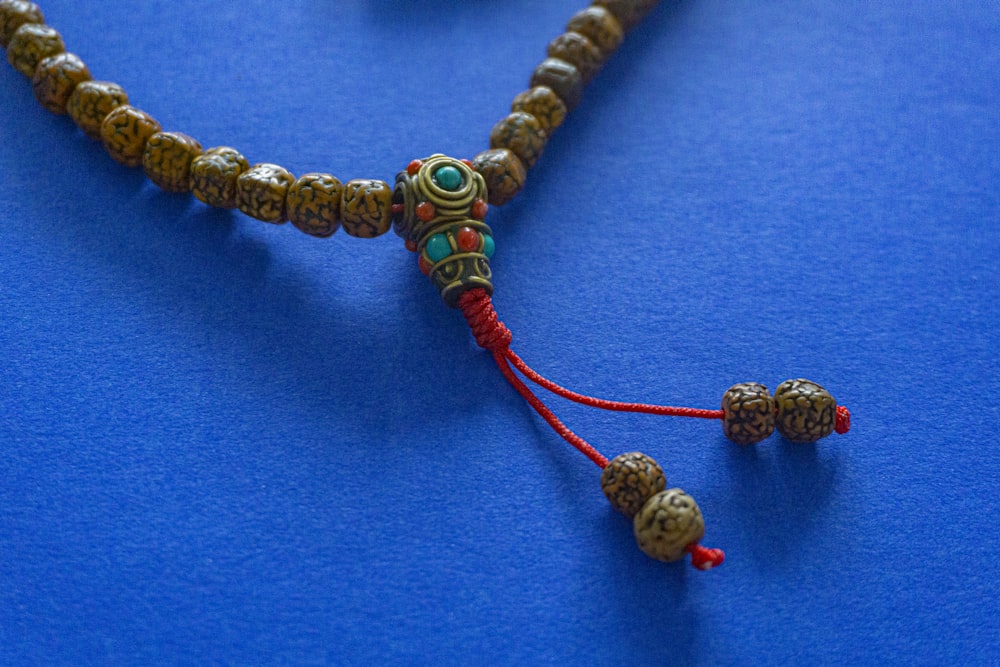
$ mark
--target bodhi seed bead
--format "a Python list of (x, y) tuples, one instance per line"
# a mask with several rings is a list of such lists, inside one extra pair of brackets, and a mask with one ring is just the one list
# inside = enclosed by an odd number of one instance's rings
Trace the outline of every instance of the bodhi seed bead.
[(8, 61), (15, 69), (28, 78), (32, 78), (39, 63), (46, 58), (65, 52), (65, 46), (59, 33), (54, 29), (45, 25), (28, 23), (20, 26), (14, 33), (7, 48)]
[(544, 130), (550, 134), (564, 122), (567, 112), (565, 104), (549, 87), (539, 86), (527, 90), (517, 95), (514, 99), (511, 110), (515, 112), (526, 112), (536, 117)]
[(287, 221), (285, 203), (287, 192), (296, 179), (289, 171), (275, 164), (261, 163), (242, 173), (237, 180), (236, 200), (237, 206), (243, 213), (256, 219), (273, 224), (281, 224)]
[(331, 175), (319, 173), (310, 173), (298, 178), (290, 188), (286, 200), (287, 215), (292, 224), (303, 233), (318, 237), (328, 237), (334, 234), (340, 226), (340, 206), (343, 190), (343, 186), (339, 180)]
[(356, 179), (347, 182), (344, 186), (340, 209), (341, 225), (347, 234), (361, 238), (374, 238), (387, 232), (391, 226), (392, 218), (392, 189), (389, 184), (379, 180)]
[(486, 184), (488, 195), (488, 201), (490, 205), (501, 206), (513, 199), (523, 187), (526, 179), (526, 170), (520, 159), (508, 149), (501, 148), (480, 152), (473, 160), (473, 169), (482, 176)]
[(836, 426), (837, 405), (832, 395), (817, 383), (802, 378), (783, 382), (776, 389), (774, 399), (777, 411), (776, 426), (781, 435), (794, 442), (807, 443), (816, 441), (831, 434)]
[(601, 478), (602, 491), (615, 510), (632, 519), (652, 496), (665, 489), (666, 479), (661, 467), (653, 458), (639, 452), (632, 452), (617, 456), (604, 468)]
[(524, 112), (515, 112), (510, 114), (495, 125), (490, 136), (490, 148), (505, 148), (511, 150), (524, 164), (529, 169), (535, 164), (542, 153), (548, 138), (539, 120), (532, 115)]
[(774, 401), (765, 385), (750, 382), (733, 385), (725, 392), (722, 403), (724, 413), (723, 426), (724, 433), (729, 440), (741, 445), (749, 445), (763, 440), (770, 436), (774, 430), (775, 418)]
[(115, 83), (100, 81), (85, 81), (78, 84), (71, 93), (66, 106), (67, 113), (74, 122), (87, 136), (97, 140), (101, 140), (101, 125), (109, 113), (120, 106), (126, 105), (130, 102), (124, 90)]
[(68, 53), (61, 53), (47, 58), (41, 61), (36, 69), (32, 82), (33, 91), (38, 101), (44, 108), (52, 113), (61, 115), (65, 114), (68, 101), (75, 88), (81, 83), (91, 79), (91, 75), (86, 66), (78, 56)]
[(582, 99), (584, 82), (579, 70), (570, 63), (557, 58), (547, 58), (537, 67), (532, 76), (530, 86), (546, 86), (552, 89), (565, 104), (568, 110), (574, 109)]
[(143, 156), (143, 168), (148, 178), (159, 187), (169, 192), (185, 192), (190, 190), (190, 174), (192, 161), (202, 153), (202, 146), (193, 138), (185, 134), (172, 132), (160, 132), (153, 135), (146, 144)]
[(151, 137), (162, 129), (159, 123), (148, 114), (134, 107), (126, 105), (114, 109), (104, 120), (101, 127), (101, 137), (105, 148), (114, 160), (128, 167), (137, 167), (141, 165), (146, 144)]
[(0, 0), (0, 47), (7, 48), (16, 30), (25, 24), (44, 24), (44, 15), (37, 4), (21, 0)]
[(191, 191), (197, 199), (211, 206), (231, 209), (236, 207), (237, 181), (239, 176), (251, 166), (241, 153), (230, 147), (216, 147), (207, 150), (192, 161), (190, 181)]
[(572, 64), (579, 70), (584, 81), (589, 82), (597, 73), (605, 62), (606, 55), (587, 37), (577, 32), (567, 32), (555, 38), (548, 46), (547, 53), (549, 57), (563, 60)]
[(593, 6), (579, 12), (572, 17), (567, 26), (567, 32), (576, 32), (588, 37), (606, 57), (610, 56), (621, 44), (623, 40), (623, 28), (612, 13), (599, 6)]
[(700, 509), (693, 498), (680, 489), (676, 488), (660, 492), (649, 499), (635, 516), (633, 524), (634, 534), (641, 550), (649, 556), (657, 560), (669, 562), (680, 560), (684, 555), (687, 547), (701, 540), (704, 534), (704, 522)]

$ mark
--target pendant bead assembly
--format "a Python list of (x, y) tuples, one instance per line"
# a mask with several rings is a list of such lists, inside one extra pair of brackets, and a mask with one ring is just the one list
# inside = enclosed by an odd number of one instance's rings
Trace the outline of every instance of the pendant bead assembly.
[(393, 228), (445, 302), (461, 312), (478, 344), (488, 352), (507, 381), (558, 435), (601, 469), (600, 487), (614, 510), (631, 520), (639, 548), (653, 559), (671, 562), (690, 556), (693, 567), (706, 571), (724, 562), (724, 552), (699, 545), (706, 530), (701, 510), (693, 498), (679, 488), (667, 489), (665, 472), (651, 456), (636, 451), (609, 459), (564, 424), (543, 402), (529, 384), (580, 404), (609, 411), (720, 420), (726, 438), (744, 447), (762, 441), (776, 430), (791, 442), (809, 443), (850, 429), (850, 412), (819, 384), (801, 378), (781, 383), (772, 397), (765, 385), (749, 381), (729, 387), (718, 410), (611, 401), (570, 391), (536, 372), (510, 348), (513, 337), (494, 309), (491, 260), (497, 247), (486, 218), (490, 206), (506, 205), (524, 188), (529, 171), (539, 160), (548, 141), (581, 99), (585, 86), (620, 45), (625, 35), (657, 4), (657, 0), (597, 0), (571, 18), (564, 33), (548, 44), (547, 56), (531, 74), (529, 88), (515, 96), (509, 114), (493, 126), (488, 148), (469, 161), (438, 154), (413, 161), (397, 174), (394, 186), (377, 179), (341, 180), (331, 174), (312, 172), (298, 178), (277, 164), (251, 163), (236, 149), (223, 146), (203, 150), (198, 140), (178, 132), (166, 132), (154, 118), (134, 106), (118, 84), (93, 80), (82, 59), (66, 52), (60, 33), (44, 24), (44, 16), (36, 4), (22, 0), (0, 0), (0, 41), (13, 67), (30, 79), (42, 107), (56, 114), (66, 114), (87, 136), (100, 141), (113, 159), (127, 167), (141, 167), (152, 182), (167, 192), (189, 192), (207, 205), (239, 211), (272, 225), (288, 222), (307, 235), (325, 239), (341, 229), (352, 238), (376, 238)]

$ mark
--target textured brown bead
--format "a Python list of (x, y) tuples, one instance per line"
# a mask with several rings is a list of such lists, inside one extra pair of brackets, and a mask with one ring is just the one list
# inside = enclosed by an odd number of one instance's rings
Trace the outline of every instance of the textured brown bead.
[(65, 52), (65, 46), (59, 33), (47, 25), (27, 23), (20, 26), (14, 33), (7, 47), (7, 56), (10, 63), (15, 69), (28, 78), (32, 78), (39, 63), (46, 58)]
[(658, 4), (659, 0), (593, 0), (592, 5), (603, 7), (612, 13), (618, 20), (624, 30), (629, 30), (638, 25), (648, 12)]
[(515, 112), (510, 114), (495, 125), (490, 136), (490, 148), (506, 148), (512, 151), (524, 164), (529, 169), (535, 164), (543, 152), (548, 136), (538, 119), (532, 115), (524, 112)]
[(208, 205), (221, 208), (236, 208), (237, 182), (240, 175), (251, 167), (242, 154), (230, 147), (216, 147), (207, 150), (192, 161), (190, 181), (191, 190), (195, 197)]
[(42, 60), (37, 67), (32, 81), (33, 91), (40, 104), (47, 110), (56, 114), (65, 114), (68, 101), (72, 93), (79, 84), (92, 78), (90, 73), (83, 61), (75, 54), (61, 53)]
[(523, 111), (536, 117), (545, 131), (550, 134), (563, 123), (567, 114), (566, 104), (549, 87), (539, 86), (525, 90), (514, 98), (511, 111), (516, 112)]
[(598, 6), (591, 6), (579, 12), (573, 16), (567, 25), (567, 32), (577, 32), (591, 40), (606, 57), (612, 54), (621, 45), (624, 36), (622, 26), (614, 15), (605, 8)]
[(829, 435), (833, 432), (836, 422), (836, 402), (830, 393), (817, 383), (803, 379), (796, 379), (783, 382), (776, 389), (774, 399), (777, 411), (776, 427), (783, 437), (794, 442), (806, 443), (813, 442)]
[(289, 171), (275, 164), (260, 163), (239, 175), (237, 182), (236, 204), (240, 211), (256, 219), (273, 224), (281, 224), (287, 221), (285, 203), (288, 190), (296, 179)]
[(632, 452), (617, 456), (604, 468), (601, 478), (602, 490), (615, 510), (632, 519), (652, 496), (665, 489), (666, 479), (660, 466), (653, 458), (639, 452)]
[(598, 47), (587, 37), (577, 32), (567, 32), (555, 38), (549, 45), (547, 52), (549, 57), (563, 60), (572, 64), (579, 70), (584, 81), (589, 82), (597, 73), (605, 62), (606, 57)]
[(340, 226), (340, 204), (343, 192), (343, 185), (338, 179), (329, 174), (311, 173), (299, 177), (289, 190), (286, 200), (287, 215), (292, 224), (302, 232), (317, 237), (328, 237), (334, 234)]
[(678, 488), (673, 488), (658, 493), (648, 500), (635, 516), (633, 524), (634, 534), (641, 550), (649, 556), (660, 561), (677, 561), (683, 557), (688, 546), (701, 540), (704, 534), (704, 522), (700, 509), (693, 498)]
[(171, 192), (185, 192), (190, 190), (191, 162), (203, 152), (201, 144), (186, 134), (170, 132), (168, 133), (160, 132), (153, 135), (147, 143), (143, 155), (143, 168), (148, 178), (162, 189)]
[(145, 146), (149, 138), (162, 129), (159, 123), (148, 114), (132, 106), (125, 105), (112, 110), (104, 120), (101, 127), (101, 134), (103, 145), (113, 159), (128, 167), (137, 167), (141, 165)]
[(97, 140), (101, 140), (101, 126), (104, 120), (110, 112), (117, 108), (129, 104), (129, 98), (123, 89), (115, 83), (99, 81), (85, 81), (78, 84), (71, 93), (66, 106), (66, 110), (70, 117), (87, 136)]
[(0, 47), (6, 48), (16, 31), (21, 25), (33, 23), (38, 24), (44, 24), (44, 16), (40, 8), (34, 3), (21, 0), (0, 0)]
[(772, 434), (775, 426), (775, 412), (774, 401), (767, 387), (758, 383), (749, 382), (734, 385), (725, 392), (722, 402), (722, 409), (725, 414), (723, 422), (723, 429), (725, 436), (737, 444), (746, 445), (764, 440)]
[(547, 58), (535, 69), (530, 82), (531, 87), (546, 86), (552, 89), (566, 105), (568, 110), (574, 109), (582, 99), (584, 84), (582, 76), (578, 69), (570, 63), (556, 58)]
[(393, 190), (386, 182), (376, 180), (356, 179), (347, 182), (344, 186), (341, 202), (340, 214), (342, 227), (349, 235), (361, 238), (373, 238), (381, 235), (389, 230), (392, 220), (391, 206)]
[(514, 198), (523, 187), (526, 179), (526, 169), (520, 159), (507, 148), (493, 149), (479, 153), (473, 160), (473, 168), (483, 177), (487, 187), (488, 197), (488, 204), (496, 206), (502, 206)]

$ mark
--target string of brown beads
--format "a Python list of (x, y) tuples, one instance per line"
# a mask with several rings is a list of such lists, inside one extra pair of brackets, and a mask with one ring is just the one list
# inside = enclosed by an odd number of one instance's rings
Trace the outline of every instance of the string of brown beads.
[[(531, 75), (529, 89), (515, 96), (510, 113), (493, 128), (490, 138), (490, 150), (480, 153), (472, 160), (473, 168), (483, 176), (489, 193), (489, 204), (499, 206), (511, 201), (524, 186), (527, 172), (536, 164), (552, 134), (563, 122), (568, 111), (576, 107), (582, 98), (584, 88), (621, 44), (626, 30), (633, 28), (657, 4), (659, 0), (594, 0), (591, 6), (575, 14), (568, 23), (565, 32), (551, 41), (546, 49), (547, 58), (541, 62)], [(534, 117), (534, 122), (525, 116)]]
[(776, 428), (782, 436), (793, 442), (802, 443), (814, 442), (831, 434), (837, 428), (838, 414), (837, 403), (831, 394), (817, 383), (803, 379), (787, 380), (779, 385), (773, 398), (766, 386), (753, 382), (736, 384), (727, 390), (722, 400), (723, 430), (726, 437), (738, 444), (747, 445), (759, 442), (770, 436)]
[(666, 489), (666, 479), (661, 467), (653, 458), (639, 452), (630, 452), (615, 457), (604, 468), (601, 478), (602, 490), (614, 509), (633, 521), (633, 531), (640, 549), (652, 558), (663, 561), (676, 561), (681, 559), (690, 547), (702, 539), (705, 528), (701, 512), (693, 498), (680, 489)]

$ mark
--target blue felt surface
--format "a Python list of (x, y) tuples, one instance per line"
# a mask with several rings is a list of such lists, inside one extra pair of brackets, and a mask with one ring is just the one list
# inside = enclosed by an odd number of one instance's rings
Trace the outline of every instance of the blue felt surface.
[[(472, 342), (458, 313), (444, 308), (393, 234), (368, 242), (340, 234), (325, 242), (158, 191), (141, 173), (118, 166), (68, 121), (40, 110), (25, 79), (4, 65), (0, 82), (0, 663), (711, 664), (997, 664), (1000, 660), (997, 551), (1000, 208), (1000, 11), (996, 2), (775, 2), (701, 0), (665, 3), (629, 38), (552, 141), (518, 201), (490, 215), (497, 239), (495, 302), (525, 360), (558, 382), (602, 396), (714, 408), (734, 382), (813, 378), (854, 411), (854, 430), (808, 447), (774, 438), (748, 450), (729, 444), (714, 423), (602, 413), (552, 399), (564, 420), (609, 455), (640, 448), (662, 461), (670, 481), (696, 496), (707, 519), (706, 543), (727, 550), (725, 567), (708, 574), (647, 559), (599, 492), (598, 470), (546, 429)], [(388, 180), (411, 159), (435, 152), (472, 157), (581, 0), (363, 0), (215, 3), (45, 0), (47, 17), (98, 78), (117, 81), (165, 126), (291, 169)]]

